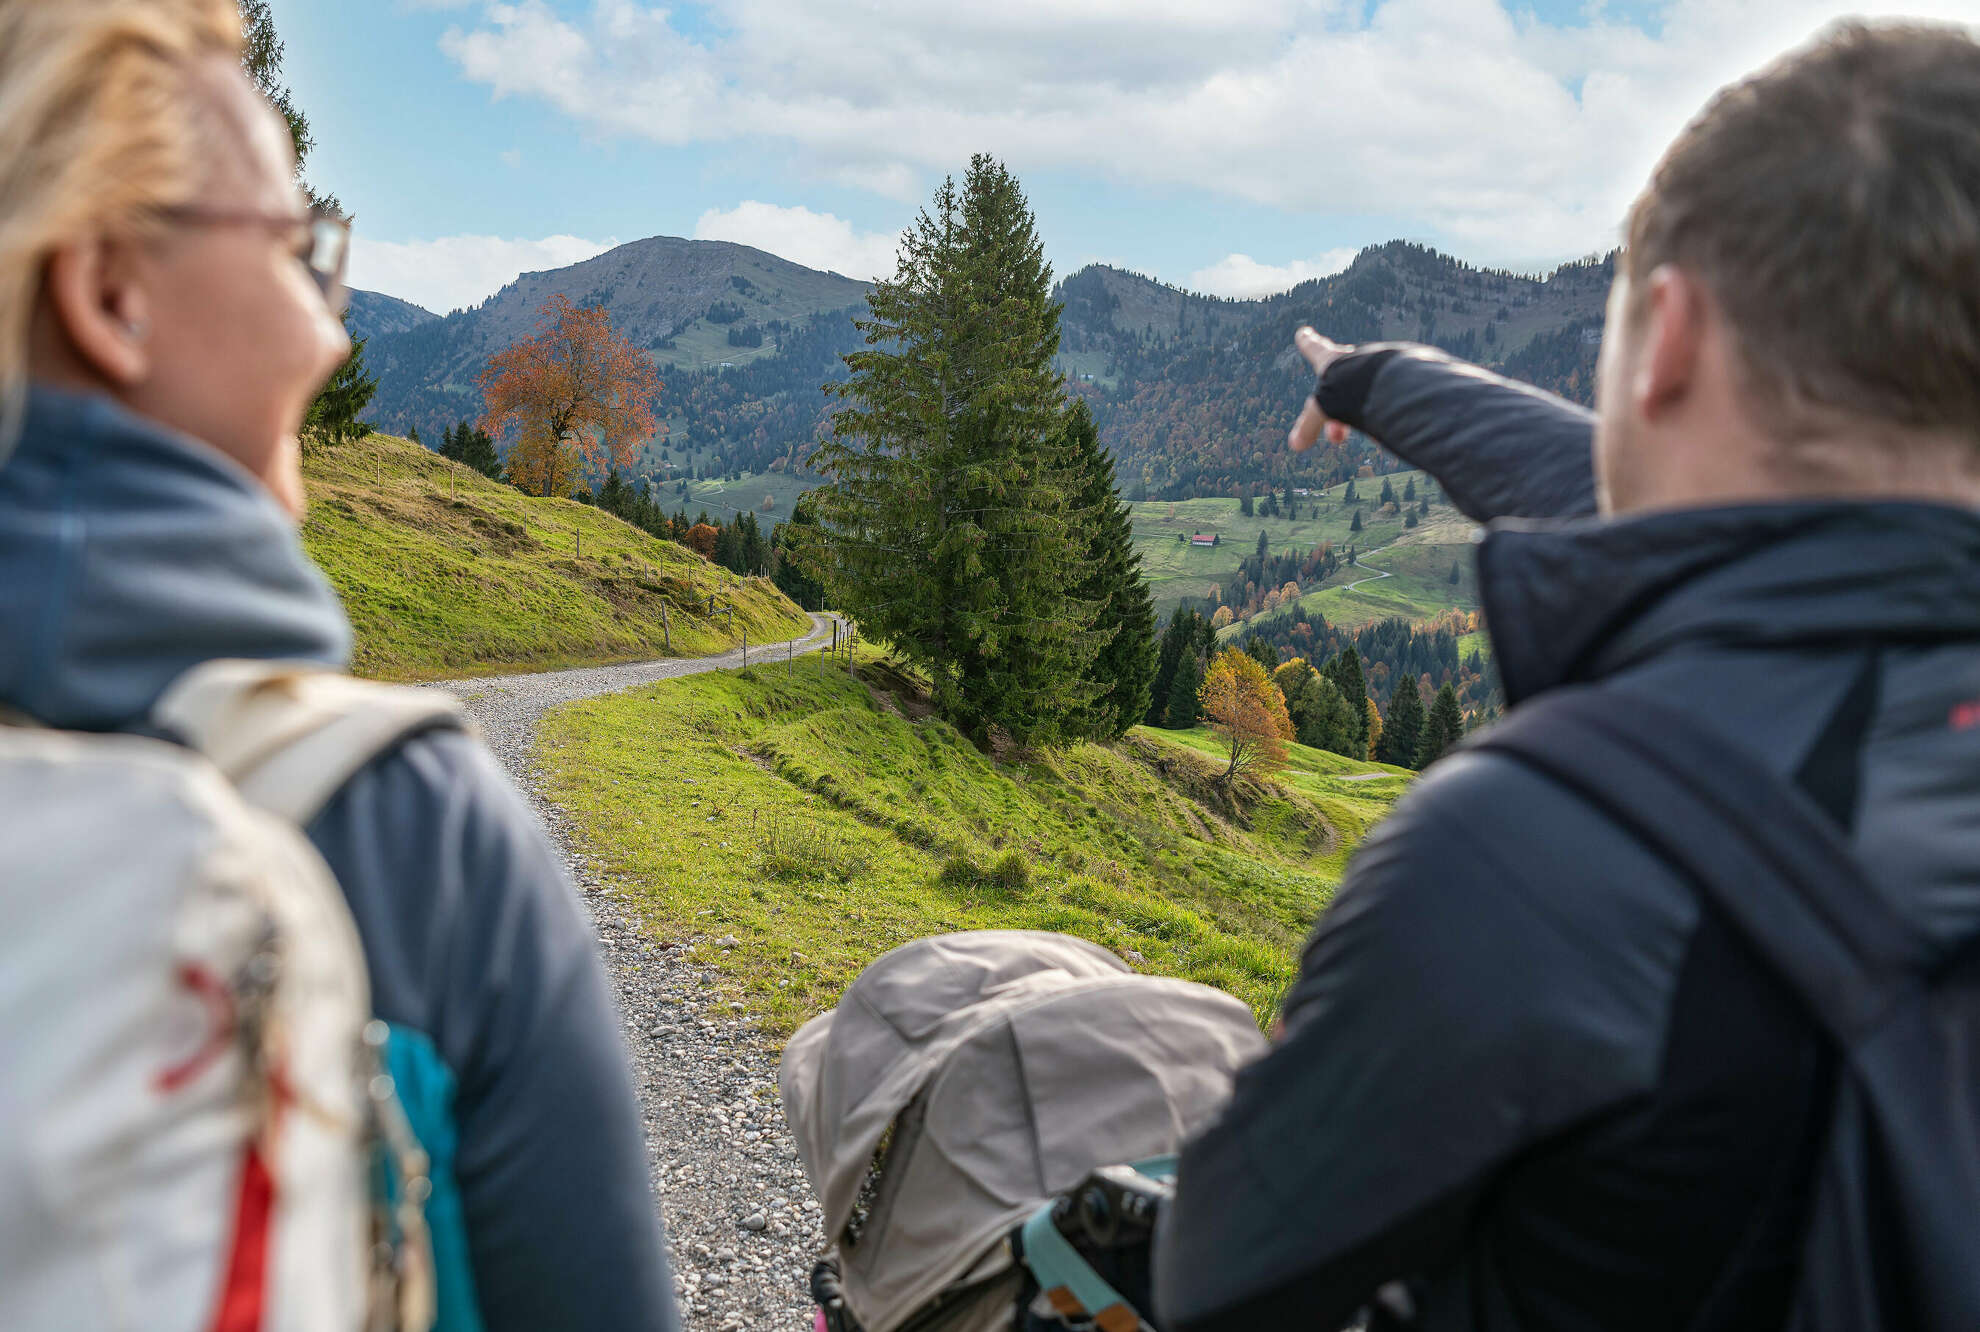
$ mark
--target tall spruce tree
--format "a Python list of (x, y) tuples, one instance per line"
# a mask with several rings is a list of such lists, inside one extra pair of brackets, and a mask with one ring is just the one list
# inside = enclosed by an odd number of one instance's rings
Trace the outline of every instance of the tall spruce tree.
[(815, 525), (810, 492), (796, 499), (788, 520), (774, 528), (770, 539), (773, 555), (773, 583), (806, 610), (822, 610), (823, 587), (812, 575), (804, 560), (804, 542), (799, 533)]
[(1051, 364), (1060, 342), (1059, 307), (1049, 299), (1051, 272), (1017, 180), (991, 156), (974, 156), (961, 188), (947, 179), (901, 240), (894, 276), (877, 284), (861, 327), (867, 346), (845, 357), (851, 375), (827, 390), (845, 401), (812, 464), (832, 480), (816, 492), (818, 564), (835, 604), (927, 672), (938, 709), (981, 743), (995, 726), (1019, 743), (1048, 742), (1078, 734), (1103, 688), (1091, 678), (1103, 637), (1092, 628), (1100, 607), (1075, 595), (1088, 547), (1065, 458), (1062, 382)]
[(1188, 729), (1197, 725), (1201, 718), (1200, 692), (1203, 676), (1202, 666), (1194, 651), (1184, 653), (1178, 662), (1171, 683), (1167, 704), (1165, 725), (1171, 729)]
[(1099, 606), (1093, 629), (1104, 637), (1093, 660), (1092, 679), (1104, 689), (1089, 707), (1084, 732), (1096, 738), (1116, 738), (1142, 719), (1150, 704), (1156, 667), (1155, 626), (1152, 604), (1141, 571), (1128, 508), (1120, 502), (1113, 459), (1100, 445), (1096, 426), (1084, 399), (1074, 400), (1066, 430), (1067, 464), (1076, 480), (1074, 506), (1077, 519), (1087, 530), (1086, 574), (1071, 594), (1076, 601)]
[(1463, 737), (1465, 730), (1463, 714), (1453, 686), (1446, 682), (1439, 690), (1430, 708), (1414, 766), (1422, 769), (1437, 760)]
[(236, 0), (243, 32), (242, 64), (249, 77), (284, 120), (291, 135), (298, 183), (312, 202), (341, 215), (342, 208), (335, 196), (319, 193), (302, 176), (315, 141), (306, 116), (296, 104), (292, 92), (282, 80), (282, 66), (286, 48), (275, 29), (269, 0)]
[(1195, 623), (1202, 617), (1194, 610), (1179, 605), (1172, 613), (1161, 639), (1148, 709), (1145, 717), (1146, 725), (1165, 726), (1166, 710), (1178, 663), (1185, 653), (1194, 653), (1198, 632)]
[(1405, 673), (1395, 688), (1386, 714), (1375, 757), (1379, 761), (1403, 767), (1414, 766), (1422, 742), (1425, 719), (1421, 697), (1416, 678)]
[(1353, 751), (1356, 757), (1366, 756), (1370, 735), (1368, 710), (1364, 705), (1368, 697), (1366, 683), (1358, 652), (1350, 644), (1326, 664), (1323, 672), (1335, 685), (1353, 712)]

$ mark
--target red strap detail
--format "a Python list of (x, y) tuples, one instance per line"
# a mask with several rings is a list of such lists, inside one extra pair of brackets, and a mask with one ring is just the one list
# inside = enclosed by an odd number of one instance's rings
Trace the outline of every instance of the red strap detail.
[(178, 968), (177, 978), (181, 986), (199, 996), (205, 1003), (212, 1025), (202, 1044), (184, 1060), (159, 1072), (154, 1079), (154, 1089), (162, 1093), (173, 1092), (199, 1074), (225, 1051), (233, 1034), (235, 1023), (233, 999), (227, 987), (210, 971), (197, 963), (185, 963)]
[(211, 1332), (260, 1332), (264, 1316), (275, 1196), (274, 1182), (257, 1143), (251, 1142), (246, 1149), (238, 1194), (232, 1247), (226, 1277)]

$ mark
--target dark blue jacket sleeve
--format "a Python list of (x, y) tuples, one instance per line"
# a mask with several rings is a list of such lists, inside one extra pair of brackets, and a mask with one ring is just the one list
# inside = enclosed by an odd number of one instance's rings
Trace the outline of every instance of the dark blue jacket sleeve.
[[(1584, 891), (1619, 879), (1665, 885), (1670, 879), (1640, 848), (1584, 817), (1547, 781), (1502, 758), (1460, 755), (1437, 765), (1362, 845), (1335, 901), (1315, 928), (1284, 1007), (1285, 1035), (1238, 1077), (1230, 1105), (1182, 1154), (1176, 1196), (1162, 1216), (1155, 1259), (1158, 1322), (1171, 1332), (1338, 1326), (1384, 1282), (1441, 1266), (1463, 1241), (1477, 1199), (1518, 1152), (1597, 1109), (1652, 1087), (1675, 968), (1603, 953), (1604, 942), (1624, 937), (1643, 952), (1679, 956), (1692, 916), (1670, 908), (1683, 894)], [(1627, 935), (1603, 923), (1619, 912), (1629, 922)], [(1568, 892), (1535, 891), (1534, 885), (1568, 885)]]
[(1480, 523), (1508, 517), (1555, 518), (1592, 514), (1597, 509), (1592, 450), (1595, 418), (1591, 412), (1528, 384), (1512, 381), (1423, 345), (1390, 343), (1361, 346), (1329, 365), (1316, 388), (1316, 401), (1327, 415), (1362, 431), (1399, 457), (1435, 477), (1459, 510)]
[(358, 774), (307, 830), (346, 891), (366, 949), (376, 1014), (428, 1034), (456, 1079), (457, 1167), (480, 1312), (489, 1329), (671, 1329), (677, 1326), (670, 1275), (616, 1008), (573, 887), (529, 808), (478, 741), (453, 731), (417, 737)]

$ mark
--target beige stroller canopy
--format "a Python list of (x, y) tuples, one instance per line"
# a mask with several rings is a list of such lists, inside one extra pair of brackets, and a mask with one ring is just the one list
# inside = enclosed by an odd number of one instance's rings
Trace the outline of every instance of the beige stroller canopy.
[(838, 1008), (808, 1022), (788, 1044), (779, 1073), (784, 1107), (829, 1238), (839, 1249), (846, 1299), (868, 1332), (890, 1332), (957, 1281), (983, 1279), (1010, 1265), (1002, 1240), (1044, 1201), (1079, 1184), (1094, 1167), (1171, 1154), (1225, 1102), (1235, 1070), (1264, 1048), (1252, 1014), (1243, 1003), (1208, 986), (1135, 974), (1110, 952), (1070, 936), (1031, 932), (982, 931), (915, 940), (880, 957), (848, 987)]

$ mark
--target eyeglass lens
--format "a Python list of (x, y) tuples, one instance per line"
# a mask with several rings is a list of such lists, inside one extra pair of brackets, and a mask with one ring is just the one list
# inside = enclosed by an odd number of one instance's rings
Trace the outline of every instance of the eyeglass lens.
[(340, 285), (345, 271), (349, 239), (348, 228), (329, 218), (319, 218), (312, 221), (310, 228), (310, 245), (306, 264), (319, 284), (327, 294)]

